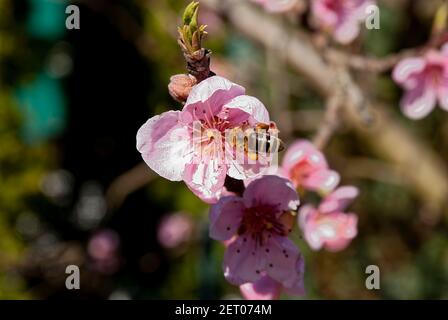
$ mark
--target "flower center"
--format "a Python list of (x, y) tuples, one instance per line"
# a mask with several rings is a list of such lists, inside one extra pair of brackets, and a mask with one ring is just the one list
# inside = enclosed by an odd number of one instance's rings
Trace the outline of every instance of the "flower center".
[(265, 241), (266, 238), (270, 238), (273, 235), (286, 236), (292, 229), (295, 219), (294, 220), (295, 212), (286, 212), (279, 214), (276, 207), (264, 205), (260, 205), (258, 206), (252, 207), (245, 210), (241, 224), (238, 230), (238, 235), (247, 235), (252, 237), (258, 244), (262, 245)]
[(438, 86), (442, 81), (444, 71), (442, 66), (438, 65), (430, 65), (432, 66), (428, 66), (426, 70), (427, 72), (430, 76), (431, 81), (433, 85)]
[(313, 170), (313, 166), (308, 163), (308, 161), (301, 161), (295, 165), (291, 170), (291, 180), (297, 185), (301, 185), (301, 184), (305, 178), (306, 179), (310, 174)]

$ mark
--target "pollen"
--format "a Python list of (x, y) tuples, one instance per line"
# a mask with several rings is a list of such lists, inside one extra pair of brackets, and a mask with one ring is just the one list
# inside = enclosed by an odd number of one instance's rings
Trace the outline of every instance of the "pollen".
[(207, 130), (206, 133), (207, 138), (212, 139), (214, 138), (215, 134), (214, 130)]

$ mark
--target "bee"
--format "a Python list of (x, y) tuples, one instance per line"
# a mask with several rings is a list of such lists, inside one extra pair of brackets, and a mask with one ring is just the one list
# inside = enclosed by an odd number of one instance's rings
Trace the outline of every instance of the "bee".
[(260, 123), (255, 126), (255, 131), (257, 135), (257, 146), (256, 150), (266, 152), (264, 153), (280, 152), (284, 150), (285, 148), (283, 141), (278, 137), (280, 132), (273, 121), (269, 124)]
[(251, 128), (237, 127), (232, 129), (230, 144), (232, 148), (236, 148), (240, 150), (244, 150), (244, 153), (252, 160), (258, 161), (261, 156), (265, 157), (281, 151), (285, 149), (284, 144), (281, 139), (278, 138), (279, 131), (274, 123), (272, 122), (268, 124), (262, 123), (257, 124), (255, 128), (249, 127)]

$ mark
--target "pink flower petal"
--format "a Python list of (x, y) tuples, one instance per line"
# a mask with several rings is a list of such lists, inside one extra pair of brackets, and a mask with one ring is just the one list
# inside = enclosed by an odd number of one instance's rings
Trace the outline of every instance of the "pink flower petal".
[[(266, 174), (265, 170), (269, 167), (268, 165), (264, 166), (260, 164), (240, 164), (238, 159), (234, 159), (233, 157), (226, 160), (229, 162), (228, 175), (233, 178), (238, 180), (253, 179), (258, 177), (262, 177), (261, 173)], [(244, 157), (242, 162), (248, 162), (247, 157)]]
[(259, 122), (268, 124), (270, 121), (268, 112), (266, 108), (262, 102), (256, 98), (251, 96), (241, 95), (234, 98), (228, 102), (224, 106), (224, 110), (228, 111), (225, 117), (231, 123), (235, 124), (239, 124), (249, 119), (251, 124), (261, 123)]
[(338, 235), (338, 236), (333, 238), (329, 237), (325, 242), (325, 246), (327, 250), (335, 252), (345, 249), (349, 244), (353, 238), (357, 236), (357, 216), (353, 214), (340, 214), (334, 213), (334, 227)]
[[(303, 230), (304, 238), (310, 247), (312, 249), (316, 251), (321, 249), (323, 246), (325, 241), (323, 236), (321, 236), (322, 231), (317, 224), (313, 221), (314, 219), (313, 215), (319, 213), (315, 212), (312, 216), (308, 216), (308, 220), (304, 226), (302, 230)], [(333, 229), (326, 228), (325, 230), (330, 230), (326, 233), (334, 233)]]
[(223, 265), (225, 278), (231, 283), (235, 285), (241, 285), (248, 282), (256, 282), (261, 276), (261, 272), (265, 269), (266, 263), (266, 258), (263, 251), (258, 250), (255, 241), (250, 237), (239, 236), (228, 247), (224, 256), (224, 263)]
[(194, 115), (193, 118), (200, 118), (202, 114), (202, 111), (210, 112), (213, 114), (217, 114), (225, 103), (235, 97), (245, 93), (245, 89), (242, 87), (222, 77), (214, 76), (204, 80), (192, 88), (189, 96), (183, 109), (183, 113), (189, 113), (190, 115)]
[(323, 29), (328, 31), (333, 34), (335, 40), (343, 44), (347, 44), (353, 41), (360, 34), (360, 24), (364, 21), (368, 14), (367, 10), (368, 6), (372, 5), (376, 1), (364, 0), (356, 0), (352, 1), (340, 0), (314, 0), (312, 3), (312, 14), (314, 18)]
[(300, 296), (305, 294), (304, 276), (305, 268), (305, 263), (304, 259), (302, 255), (299, 255), (299, 257), (296, 263), (296, 279), (291, 287), (285, 287), (283, 288), (285, 292), (289, 295), (295, 295)]
[(306, 231), (305, 230), (306, 225), (310, 219), (312, 219), (315, 214), (317, 214), (317, 210), (311, 205), (307, 204), (300, 206), (298, 217), (298, 224), (302, 231)]
[(284, 172), (283, 168), (279, 167), (275, 165), (273, 165), (263, 169), (263, 175), (259, 175), (245, 179), (244, 182), (245, 187), (247, 188), (248, 185), (254, 181), (263, 177), (266, 175), (275, 175), (288, 180), (286, 172)]
[(338, 21), (338, 16), (336, 12), (336, 11), (331, 10), (327, 5), (326, 0), (316, 0), (312, 1), (312, 12), (313, 16), (317, 19), (322, 26), (327, 27), (332, 27), (336, 25)]
[(300, 228), (303, 232), (304, 238), (310, 247), (314, 250), (318, 250), (322, 248), (324, 241), (322, 236), (321, 238), (318, 228), (317, 222), (320, 214), (313, 206), (309, 205), (305, 205), (300, 208), (299, 213), (298, 219)]
[(285, 237), (273, 236), (266, 245), (266, 247), (269, 251), (266, 255), (266, 271), (270, 277), (279, 282), (285, 287), (291, 288), (292, 286), (296, 284), (297, 279), (296, 264), (300, 256), (298, 249), (292, 241)]
[(448, 42), (447, 42), (443, 44), (440, 49), (441, 54), (446, 55), (444, 56), (448, 56)]
[(183, 179), (192, 192), (194, 193), (206, 203), (216, 203), (221, 195), (224, 185), (227, 169), (225, 165), (221, 164), (219, 159), (213, 159), (206, 163), (202, 162), (198, 164), (192, 163), (187, 165), (185, 171)]
[(313, 250), (318, 250), (324, 247), (328, 250), (333, 251), (338, 251), (345, 248), (357, 234), (357, 216), (353, 214), (347, 214), (339, 212), (326, 213), (324, 214), (315, 211), (310, 214), (307, 212), (303, 213), (301, 209), (299, 215), (308, 214), (304, 222), (302, 222), (301, 227), (304, 233), (304, 238)]
[(306, 160), (313, 168), (317, 169), (324, 168), (326, 169), (328, 166), (324, 156), (312, 143), (306, 140), (296, 140), (288, 149), (285, 155), (282, 163), (282, 167), (284, 171), (288, 172), (292, 169), (301, 161)]
[(303, 180), (303, 186), (307, 189), (319, 192), (325, 194), (330, 192), (339, 184), (340, 178), (339, 174), (335, 171), (331, 170), (325, 170), (319, 170), (311, 174)]
[(447, 56), (442, 53), (439, 51), (431, 49), (425, 54), (425, 58), (427, 65), (432, 66), (438, 66), (443, 68), (444, 67), (447, 65)]
[(139, 130), (137, 134), (137, 148), (142, 154), (144, 160), (152, 170), (161, 176), (172, 181), (178, 181), (182, 180), (184, 169), (187, 163), (191, 161), (191, 153), (192, 145), (190, 144), (189, 133), (179, 122), (179, 117), (180, 113), (177, 111), (169, 111), (159, 115), (155, 116), (149, 119)]
[[(246, 207), (252, 207), (260, 204), (264, 204), (276, 207), (279, 212), (284, 212), (292, 210), (296, 210), (300, 202), (297, 192), (288, 180), (277, 176), (272, 175), (270, 176), (265, 176), (261, 179), (258, 179), (254, 181), (248, 186), (244, 192), (243, 197)], [(275, 190), (275, 192), (271, 191)]]
[(322, 213), (327, 213), (331, 212), (340, 211), (340, 212), (344, 211), (352, 200), (358, 196), (359, 192), (358, 188), (351, 186), (343, 186), (338, 188), (328, 195), (324, 200), (319, 206), (319, 211)]
[(356, 19), (354, 20), (349, 20), (337, 26), (334, 31), (334, 37), (339, 43), (344, 44), (348, 44), (352, 42), (359, 34), (360, 32), (360, 28), (359, 23)]
[(277, 282), (266, 275), (263, 275), (258, 281), (251, 283), (246, 283), (240, 286), (240, 291), (243, 296), (246, 300), (274, 300), (278, 299), (281, 293), (282, 286)]
[[(277, 163), (275, 154), (263, 153), (258, 153), (258, 158), (254, 159), (249, 157), (244, 150), (236, 149), (234, 155), (227, 151), (226, 158), (226, 163), (228, 163), (228, 175), (233, 178), (240, 180), (253, 179), (265, 175), (269, 174), (269, 168), (276, 163)], [(233, 149), (227, 149), (228, 151)]]
[(393, 80), (397, 83), (402, 85), (409, 81), (410, 76), (420, 73), (424, 70), (426, 66), (426, 61), (422, 58), (408, 58), (401, 61), (394, 67), (392, 75)]
[(241, 221), (245, 208), (244, 204), (241, 198), (236, 196), (230, 196), (219, 199), (221, 200), (218, 203), (211, 206), (210, 213), (210, 226), (209, 231), (210, 237), (216, 240), (222, 241), (230, 239), (234, 235), (235, 235), (240, 225)]
[(425, 85), (424, 83), (420, 83), (416, 88), (407, 91), (403, 97), (400, 103), (403, 113), (408, 117), (415, 120), (424, 118), (433, 110), (436, 104), (436, 93), (434, 89), (429, 85)]

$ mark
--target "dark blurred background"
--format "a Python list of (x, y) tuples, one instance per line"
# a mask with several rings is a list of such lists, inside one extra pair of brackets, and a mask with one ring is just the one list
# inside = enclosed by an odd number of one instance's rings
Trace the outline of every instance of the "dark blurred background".
[[(0, 299), (175, 299), (240, 298), (238, 290), (224, 282), (221, 267), (223, 248), (207, 237), (207, 206), (194, 197), (183, 184), (166, 181), (153, 175), (143, 163), (135, 147), (137, 129), (152, 115), (181, 106), (169, 97), (167, 87), (170, 75), (184, 72), (184, 62), (176, 41), (176, 30), (183, 8), (189, 1), (175, 0), (152, 1), (96, 0), (72, 2), (80, 7), (81, 25), (80, 30), (66, 30), (65, 25), (67, 2), (60, 0), (0, 0)], [(299, 236), (295, 239), (306, 256), (306, 298), (399, 299), (448, 298), (448, 230), (446, 217), (434, 211), (408, 186), (403, 171), (372, 154), (362, 139), (343, 129), (333, 140), (326, 151), (331, 166), (340, 171), (344, 183), (357, 185), (363, 193), (351, 209), (360, 216), (359, 235), (346, 251), (338, 253), (311, 252)], [(281, 64), (275, 54), (260, 47), (235, 30), (213, 11), (203, 6), (200, 16), (202, 23), (209, 25), (206, 46), (213, 50), (212, 69), (217, 73), (244, 85), (250, 94), (258, 97), (268, 106), (274, 119), (280, 123), (284, 140), (289, 143), (298, 137), (309, 137), (322, 119), (322, 99), (307, 84), (305, 80)], [(432, 17), (440, 1), (380, 1), (382, 30), (366, 32), (355, 47), (370, 54), (380, 56), (425, 42), (431, 29)], [(448, 157), (448, 115), (439, 109), (417, 123), (404, 118), (397, 107), (401, 93), (390, 79), (390, 73), (358, 79), (372, 90), (371, 95), (396, 106), (389, 111), (429, 146), (436, 150), (446, 165)], [(368, 264), (378, 264), (382, 273), (382, 290), (370, 291), (365, 288), (365, 269)], [(67, 290), (65, 268), (72, 263), (81, 268), (81, 290)], [(282, 110), (288, 110), (294, 117), (283, 116)]]

